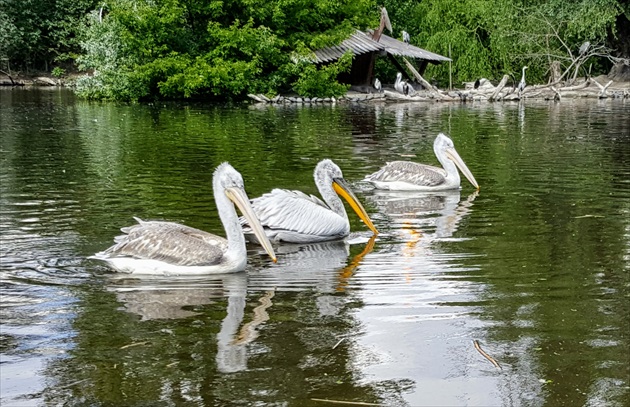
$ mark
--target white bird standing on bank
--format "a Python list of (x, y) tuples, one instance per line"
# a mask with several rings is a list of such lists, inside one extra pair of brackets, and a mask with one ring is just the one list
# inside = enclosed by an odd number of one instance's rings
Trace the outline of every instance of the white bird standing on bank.
[[(374, 234), (378, 233), (367, 213), (344, 179), (340, 168), (332, 160), (324, 159), (317, 164), (314, 173), (315, 184), (324, 201), (312, 195), (308, 195), (296, 190), (274, 189), (270, 192), (252, 200), (252, 207), (264, 228), (266, 235), (273, 241), (279, 241), (293, 243), (309, 243), (340, 239), (350, 235), (350, 225), (344, 205), (339, 196), (343, 197), (366, 225)], [(255, 240), (256, 236), (251, 236), (248, 219), (241, 219), (247, 239)]]
[(409, 33), (403, 30), (402, 32), (403, 40), (406, 44), (409, 44), (410, 42), (410, 37)]
[(460, 188), (460, 179), (458, 167), (475, 188), (479, 189), (479, 185), (470, 171), (455, 149), (452, 140), (441, 132), (434, 141), (434, 151), (436, 156), (443, 168), (411, 162), (403, 161), (389, 162), (378, 171), (365, 177), (365, 181), (372, 183), (377, 189), (392, 190), (423, 191), (440, 191)]
[(412, 86), (405, 81), (402, 80), (402, 73), (398, 72), (396, 78), (394, 85), (395, 90), (402, 94), (406, 95), (410, 95), (414, 93), (415, 93), (415, 91)]
[(375, 78), (374, 83), (374, 87), (379, 94), (382, 90), (382, 86), (380, 80), (377, 78)]
[(243, 178), (228, 162), (217, 166), (213, 176), (213, 190), (218, 213), (225, 229), (227, 239), (207, 232), (173, 222), (157, 221), (144, 221), (137, 218), (138, 224), (120, 229), (126, 234), (114, 238), (115, 244), (109, 248), (91, 257), (105, 261), (109, 266), (120, 272), (138, 274), (183, 275), (193, 275), (237, 272), (244, 270), (247, 262), (246, 242), (234, 204), (238, 206), (266, 251), (275, 263), (276, 257), (270, 242), (267, 238), (259, 221), (256, 217), (244, 189)]
[(403, 31), (403, 41), (405, 44), (409, 44), (409, 41), (411, 41), (411, 37), (407, 31)]
[(522, 69), (522, 77), (518, 85), (518, 94), (520, 99), (522, 93), (524, 90), (526, 86), (525, 75), (525, 70), (529, 67), (525, 66)]

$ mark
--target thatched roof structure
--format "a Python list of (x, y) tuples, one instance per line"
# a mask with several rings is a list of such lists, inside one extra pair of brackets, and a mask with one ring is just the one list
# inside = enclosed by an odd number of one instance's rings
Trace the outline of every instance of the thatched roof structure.
[(353, 84), (368, 84), (372, 82), (372, 73), (375, 56), (386, 56), (408, 77), (404, 69), (394, 57), (403, 57), (416, 60), (420, 66), (419, 72), (422, 74), (428, 63), (438, 64), (451, 61), (451, 59), (388, 36), (381, 33), (377, 34), (378, 41), (372, 38), (376, 36), (372, 32), (366, 33), (358, 30), (348, 38), (338, 45), (328, 47), (315, 51), (315, 56), (313, 60), (316, 64), (327, 63), (337, 60), (347, 51), (351, 51), (355, 55), (351, 74), (343, 80)]
[(398, 40), (382, 33), (378, 42), (372, 39), (371, 35), (357, 30), (355, 33), (338, 45), (328, 47), (315, 51), (315, 56), (314, 63), (320, 63), (331, 62), (341, 57), (345, 52), (350, 51), (355, 55), (361, 55), (370, 52), (384, 52), (392, 55), (424, 60), (434, 63), (438, 63), (451, 61), (451, 59)]

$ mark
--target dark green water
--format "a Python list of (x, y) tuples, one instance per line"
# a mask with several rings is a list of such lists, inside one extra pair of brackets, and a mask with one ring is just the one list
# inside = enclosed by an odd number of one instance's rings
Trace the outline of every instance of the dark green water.
[[(0, 91), (0, 204), (1, 260), (0, 404), (4, 406), (211, 406), (246, 405), (327, 406), (321, 399), (404, 406), (627, 406), (630, 394), (630, 101), (573, 101), (515, 104), (419, 104), (351, 105), (273, 108), (227, 108), (194, 104), (122, 105), (81, 102), (64, 90)], [(250, 198), (280, 186), (316, 194), (311, 171), (321, 158), (332, 158), (342, 169), (381, 232), (373, 247), (365, 243), (370, 234), (354, 215), (350, 216), (354, 234), (350, 242), (278, 247), (277, 265), (252, 245), (246, 273), (192, 278), (132, 278), (116, 275), (88, 256), (109, 246), (120, 227), (133, 223), (132, 217), (171, 220), (221, 234), (211, 190), (212, 171), (220, 162), (229, 161), (242, 173)], [(482, 188), (477, 195), (464, 178), (460, 192), (429, 195), (376, 192), (360, 180), (388, 160), (401, 159), (437, 164), (431, 144), (438, 132), (448, 133)], [(474, 348), (474, 340), (501, 365), (497, 369)]]

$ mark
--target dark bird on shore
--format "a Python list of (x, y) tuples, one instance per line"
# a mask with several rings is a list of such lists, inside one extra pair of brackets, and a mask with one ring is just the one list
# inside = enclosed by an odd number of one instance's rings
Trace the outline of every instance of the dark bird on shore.
[(480, 79), (477, 79), (474, 83), (474, 89), (478, 89), (480, 85)]
[(522, 69), (522, 77), (518, 85), (518, 90), (519, 98), (520, 98), (522, 93), (524, 90), (526, 86), (525, 75), (525, 70), (529, 67), (525, 66)]

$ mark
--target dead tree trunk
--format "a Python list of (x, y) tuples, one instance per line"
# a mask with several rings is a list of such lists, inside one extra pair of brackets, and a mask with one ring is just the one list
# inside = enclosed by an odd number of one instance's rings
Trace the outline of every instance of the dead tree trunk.
[(495, 90), (490, 96), (487, 100), (492, 101), (496, 100), (499, 94), (504, 87), (507, 82), (509, 78), (509, 75), (504, 75), (502, 79), (498, 85), (497, 86)]

